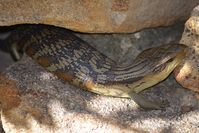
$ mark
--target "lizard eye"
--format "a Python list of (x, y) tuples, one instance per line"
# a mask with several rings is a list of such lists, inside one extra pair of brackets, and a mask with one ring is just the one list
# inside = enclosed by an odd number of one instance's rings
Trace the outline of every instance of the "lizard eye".
[(171, 62), (175, 59), (172, 58), (168, 60), (167, 63)]

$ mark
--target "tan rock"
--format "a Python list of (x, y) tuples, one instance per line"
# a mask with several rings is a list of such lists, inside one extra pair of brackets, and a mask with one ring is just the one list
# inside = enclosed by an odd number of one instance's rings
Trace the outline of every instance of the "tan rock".
[(183, 64), (177, 69), (176, 69), (174, 73), (176, 77), (176, 80), (183, 86), (192, 90), (199, 92), (199, 6), (197, 6), (193, 11), (192, 15), (188, 21), (187, 20), (186, 25), (181, 41), (181, 43), (189, 46), (189, 51), (185, 60), (184, 64)]
[(150, 1), (142, 0), (90, 0), (81, 0), (77, 1), (71, 0), (31, 0), (0, 0), (0, 26), (19, 24), (24, 23), (38, 23), (49, 24), (59, 26), (78, 31), (85, 32), (133, 32), (144, 28), (160, 26), (164, 26), (172, 24), (177, 21), (184, 20), (188, 17), (193, 7), (199, 4), (199, 0), (160, 0), (148, 0)]
[(6, 79), (4, 75), (0, 75), (0, 93), (4, 95), (1, 95), (0, 99), (1, 103), (1, 108), (6, 109), (4, 110), (9, 110), (18, 106), (19, 105), (21, 100), (20, 99), (19, 93), (18, 92), (16, 88), (16, 83), (13, 81), (7, 79), (7, 77)]

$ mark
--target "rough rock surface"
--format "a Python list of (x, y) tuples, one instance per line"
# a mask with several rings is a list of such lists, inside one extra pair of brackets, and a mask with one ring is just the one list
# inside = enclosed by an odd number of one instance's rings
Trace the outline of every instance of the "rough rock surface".
[(192, 15), (185, 25), (185, 29), (181, 40), (180, 42), (185, 45), (189, 46), (189, 54), (188, 52), (187, 57), (185, 60), (184, 64), (183, 64), (175, 71), (176, 79), (181, 85), (185, 87), (193, 90), (199, 92), (199, 6), (198, 6), (193, 10)]
[(0, 26), (19, 24), (24, 23), (38, 23), (49, 24), (59, 26), (78, 31), (85, 32), (133, 32), (148, 27), (165, 26), (181, 20), (185, 20), (189, 15), (192, 10), (199, 2), (198, 0), (160, 0), (162, 1), (156, 0), (96, 0), (64, 0), (66, 1), (60, 0), (27, 0), (0, 0)]
[[(170, 102), (170, 106), (164, 110), (160, 110), (146, 111), (139, 109), (133, 101), (129, 99), (116, 98), (103, 96), (92, 93), (70, 85), (61, 81), (38, 65), (26, 56), (21, 61), (14, 64), (5, 70), (4, 71), (5, 74), (0, 76), (0, 88), (1, 118), (3, 127), (6, 132), (12, 133), (19, 132), (32, 132), (41, 133), (58, 132), (62, 133), (65, 132), (111, 132), (150, 132), (199, 132), (199, 104), (196, 98), (196, 94), (178, 85), (172, 77), (148, 90), (142, 93), (151, 100), (161, 100), (166, 99)], [(146, 48), (178, 40), (183, 29), (182, 27), (174, 26), (175, 27), (166, 28), (150, 29), (133, 34), (119, 35), (120, 34), (106, 35), (103, 37), (100, 35), (87, 36), (82, 34), (78, 34), (100, 50), (112, 58), (121, 62), (131, 62), (130, 59), (137, 55), (141, 51)]]
[(195, 94), (181, 87), (173, 80), (169, 80), (156, 86), (152, 91), (148, 91), (143, 94), (154, 100), (161, 100), (166, 99), (170, 102), (170, 106), (164, 110), (145, 111), (138, 109), (134, 102), (132, 100), (119, 98), (107, 97), (95, 94), (70, 85), (61, 81), (51, 74), (35, 63), (29, 57), (24, 57), (24, 59), (8, 68), (5, 75), (1, 76), (0, 90), (1, 114), (2, 125), (5, 131), (10, 133), (23, 132), (31, 133), (32, 132), (38, 133), (55, 132), (101, 132), (119, 132), (142, 132), (146, 131), (155, 132), (167, 131), (172, 132), (199, 132), (199, 106)]

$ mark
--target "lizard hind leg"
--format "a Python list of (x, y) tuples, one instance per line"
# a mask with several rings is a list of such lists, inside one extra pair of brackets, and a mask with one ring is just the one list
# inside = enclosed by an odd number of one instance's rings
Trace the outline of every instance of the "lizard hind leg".
[(140, 94), (133, 92), (129, 92), (128, 95), (129, 95), (131, 99), (133, 99), (136, 104), (138, 104), (141, 108), (149, 110), (155, 110), (153, 109), (157, 110), (164, 109), (164, 108), (169, 106), (169, 102), (167, 100), (158, 102), (156, 101), (151, 101), (147, 99)]

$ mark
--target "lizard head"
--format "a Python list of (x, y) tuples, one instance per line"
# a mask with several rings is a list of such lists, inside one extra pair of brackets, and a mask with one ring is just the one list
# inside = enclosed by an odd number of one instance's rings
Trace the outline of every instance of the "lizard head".
[[(145, 69), (149, 70), (145, 73), (145, 74), (143, 78), (134, 89), (135, 92), (139, 92), (145, 89), (146, 88), (154, 85), (168, 77), (168, 76), (175, 68), (177, 66), (182, 62), (186, 55), (187, 51), (187, 46), (186, 46), (182, 44), (165, 44), (167, 45), (163, 45), (145, 50), (135, 59), (140, 61), (138, 62), (145, 62)], [(135, 86), (134, 84), (133, 88)]]
[(145, 66), (146, 64), (150, 70), (154, 75), (154, 73), (158, 73), (163, 70), (167, 67), (168, 70), (169, 68), (169, 71), (173, 70), (183, 59), (186, 55), (187, 51), (187, 46), (186, 46), (182, 44), (165, 44), (167, 45), (163, 45), (156, 47), (150, 48), (145, 50), (140, 54), (139, 54), (135, 60), (136, 61), (141, 62), (145, 62)]

